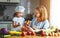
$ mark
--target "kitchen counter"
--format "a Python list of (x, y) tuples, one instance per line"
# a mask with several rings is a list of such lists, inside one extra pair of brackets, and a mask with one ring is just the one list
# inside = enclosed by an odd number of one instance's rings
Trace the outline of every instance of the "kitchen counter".
[(0, 21), (0, 24), (7, 24), (12, 23), (12, 21)]
[(60, 38), (60, 36), (56, 37), (58, 36), (24, 36), (26, 37), (18, 36), (12, 36), (8, 38)]

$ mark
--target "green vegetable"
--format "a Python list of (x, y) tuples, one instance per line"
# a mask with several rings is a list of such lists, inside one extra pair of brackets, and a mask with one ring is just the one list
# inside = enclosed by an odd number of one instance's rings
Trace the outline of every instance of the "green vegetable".
[(4, 35), (4, 38), (8, 38), (12, 35)]
[(40, 31), (34, 33), (39, 34), (40, 34)]

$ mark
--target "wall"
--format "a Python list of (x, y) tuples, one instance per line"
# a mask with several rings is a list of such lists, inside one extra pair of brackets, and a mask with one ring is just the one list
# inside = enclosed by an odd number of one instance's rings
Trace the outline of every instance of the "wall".
[(20, 5), (25, 7), (24, 18), (25, 16), (26, 13), (27, 15), (27, 10), (28, 12), (27, 7), (27, 0), (21, 0), (21, 1)]
[[(50, 0), (30, 0), (31, 3), (30, 8), (30, 10), (31, 8), (30, 13), (34, 13), (33, 12), (36, 6), (40, 4), (41, 5), (47, 6), (46, 7), (48, 11), (48, 15), (50, 16)], [(12, 18), (14, 11), (14, 10), (16, 6), (6, 6), (7, 10), (6, 8), (4, 12), (4, 16), (7, 15), (11, 16), (9, 17)], [(21, 3), (18, 5), (21, 5), (25, 7), (26, 9), (24, 13), (25, 14), (29, 13), (28, 12), (27, 5), (27, 1), (29, 0), (21, 0)], [(2, 18), (1, 16), (0, 19)]]
[(50, 17), (50, 0), (40, 0), (40, 5), (44, 5), (47, 9), (48, 13), (48, 20)]
[[(6, 9), (4, 11), (4, 16), (8, 16), (8, 14), (11, 20), (13, 18), (14, 10), (16, 6), (6, 6)], [(40, 4), (40, 0), (30, 0), (31, 4), (30, 5), (30, 13), (34, 13), (33, 12), (36, 6)], [(28, 12), (28, 7), (27, 6), (28, 0), (21, 0), (20, 4), (17, 5), (21, 5), (25, 7), (25, 11), (24, 14), (26, 15)], [(25, 17), (25, 16), (24, 15), (24, 17)]]
[(14, 10), (16, 6), (6, 6), (6, 8), (4, 12), (4, 16), (8, 16), (9, 15), (10, 20), (13, 16), (14, 12)]
[(31, 13), (33, 13), (35, 8), (40, 4), (40, 0), (31, 0), (31, 8), (30, 6), (31, 10)]
[[(4, 17), (8, 16), (9, 14), (9, 19), (12, 19), (13, 17), (14, 12), (15, 14), (15, 10), (14, 10), (17, 5), (21, 5), (25, 7), (26, 9), (25, 4), (26, 6), (26, 0), (21, 0), (19, 4), (15, 5), (4, 6), (7, 8), (4, 10)], [(0, 16), (0, 19), (3, 19), (3, 16)], [(25, 13), (26, 15), (26, 11), (25, 9)]]

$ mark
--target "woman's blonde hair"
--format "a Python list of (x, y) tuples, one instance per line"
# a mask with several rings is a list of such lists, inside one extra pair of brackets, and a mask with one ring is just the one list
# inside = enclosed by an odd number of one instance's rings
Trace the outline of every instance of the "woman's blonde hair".
[(36, 7), (36, 10), (38, 10), (40, 14), (40, 16), (42, 20), (40, 21), (43, 21), (47, 19), (48, 18), (47, 11), (46, 7), (44, 6), (40, 6)]

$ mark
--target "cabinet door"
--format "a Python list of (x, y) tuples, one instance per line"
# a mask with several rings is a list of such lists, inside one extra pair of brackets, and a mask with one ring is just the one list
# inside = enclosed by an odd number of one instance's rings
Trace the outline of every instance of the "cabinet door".
[(10, 2), (15, 3), (20, 3), (20, 0), (10, 0)]
[(7, 2), (7, 0), (0, 0), (0, 2)]
[(7, 24), (0, 24), (0, 29), (3, 28), (7, 28)]
[(8, 28), (8, 30), (11, 30), (11, 24), (6, 24), (2, 23), (4, 24), (0, 24), (0, 29), (3, 28)]

